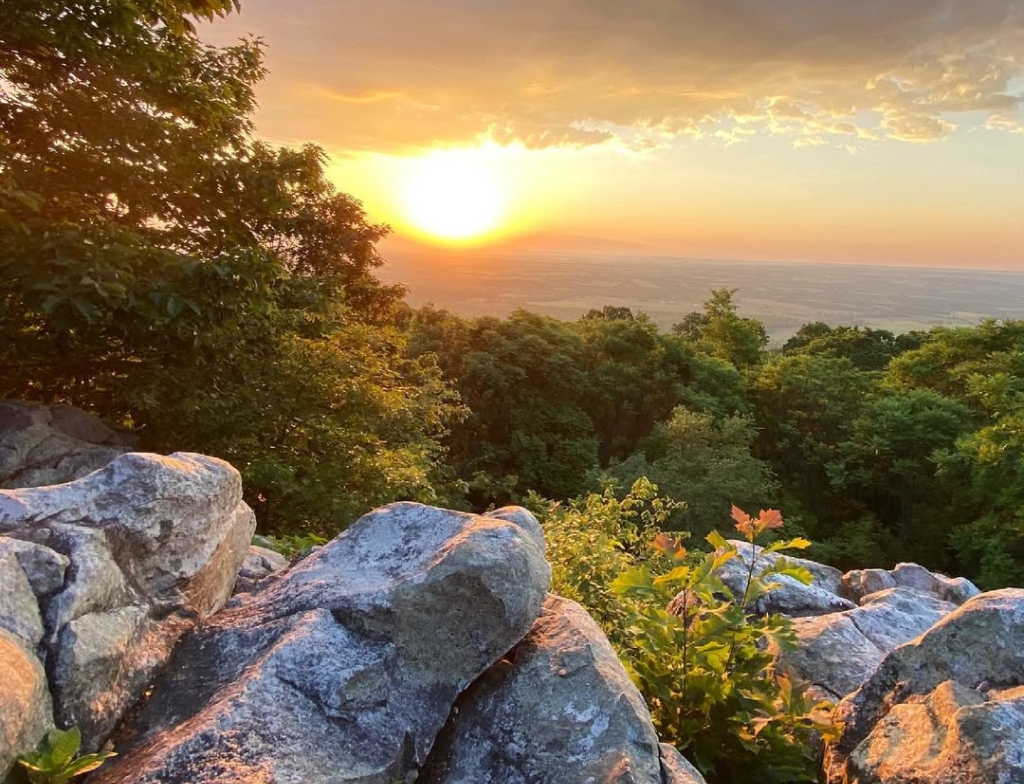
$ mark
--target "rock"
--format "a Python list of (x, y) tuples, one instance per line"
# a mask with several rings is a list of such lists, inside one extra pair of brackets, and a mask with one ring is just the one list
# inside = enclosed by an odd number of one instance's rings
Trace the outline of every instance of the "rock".
[(234, 588), (234, 593), (250, 592), (256, 587), (256, 583), (273, 574), (287, 569), (290, 564), (286, 557), (268, 548), (256, 545), (250, 545), (248, 552), (240, 570)]
[(943, 601), (959, 605), (981, 592), (967, 578), (952, 578), (932, 572), (919, 565), (910, 563), (900, 563), (893, 570), (873, 569), (854, 570), (843, 575), (841, 594), (855, 602), (859, 602), (865, 597), (889, 588), (902, 587), (935, 597)]
[(117, 433), (92, 416), (69, 406), (49, 406), (25, 402), (1, 401), (0, 406), (0, 488), (22, 488), (58, 484), (75, 480), (103, 467), (113, 459), (131, 448), (133, 441), (129, 436)]
[(1010, 784), (1024, 780), (1024, 688), (1019, 688), (996, 700), (987, 700), (976, 691), (950, 680), (941, 684), (921, 702), (906, 702), (893, 707), (864, 742), (856, 747), (846, 764), (849, 781), (877, 781), (886, 784), (916, 784), (925, 782), (937, 784)]
[(875, 671), (887, 653), (918, 636), (956, 608), (952, 605), (904, 588), (895, 588), (873, 594), (865, 599), (862, 606), (845, 612), (793, 620), (799, 648), (792, 651), (775, 650), (780, 669), (797, 679), (824, 689), (831, 699), (837, 700), (859, 688)]
[(736, 540), (729, 543), (736, 547), (739, 555), (725, 564), (718, 574), (737, 598), (742, 597), (748, 577), (751, 558), (756, 556), (757, 562), (756, 570), (759, 574), (782, 558), (795, 565), (807, 569), (813, 576), (809, 586), (792, 577), (786, 575), (772, 576), (771, 581), (779, 584), (776, 588), (757, 599), (749, 609), (756, 614), (781, 614), (793, 617), (804, 617), (852, 609), (855, 605), (848, 600), (838, 595), (842, 582), (842, 574), (839, 570), (805, 559), (783, 556), (773, 553), (764, 553), (762, 549), (743, 541)]
[(850, 571), (842, 576), (841, 595), (858, 604), (863, 597), (891, 588), (895, 588), (897, 584), (892, 574), (887, 570), (875, 568)]
[(900, 563), (890, 572), (897, 585), (913, 589), (925, 593), (937, 594), (941, 588), (941, 584), (934, 574), (922, 566), (911, 563)]
[(0, 551), (0, 629), (4, 629), (20, 639), (26, 648), (33, 650), (39, 645), (44, 635), (44, 630), (38, 604), (30, 583), (14, 553)]
[(42, 624), (17, 633), (40, 642), (50, 671), (56, 718), (64, 726), (79, 725), (85, 749), (98, 748), (125, 710), (141, 696), (155, 672), (165, 664), (176, 641), (195, 621), (220, 609), (228, 599), (254, 529), (254, 515), (242, 501), (239, 473), (223, 461), (196, 455), (123, 454), (104, 468), (72, 482), (53, 486), (0, 491), (0, 574), (0, 580), (20, 584), (19, 592), (4, 591), (4, 596), (21, 596), (21, 605), (28, 607), (28, 593), (37, 612), (42, 608)]
[[(860, 689), (845, 698), (836, 709), (836, 718), (844, 725), (840, 738), (826, 748), (826, 770), (831, 784), (868, 781), (934, 784), (950, 782), (1016, 782), (1024, 768), (1024, 723), (1021, 719), (1021, 687), (1024, 683), (1024, 589), (1007, 589), (975, 596), (920, 636), (890, 653)], [(974, 690), (981, 700), (964, 696)]]
[(580, 784), (584, 782), (661, 783), (658, 741), (647, 707), (601, 630), (580, 605), (552, 595), (545, 600), (542, 613), (528, 634), (508, 658), (487, 671), (460, 699), (457, 714), (439, 739), (420, 781), (426, 784), (535, 784)]
[(662, 784), (706, 784), (704, 779), (696, 768), (691, 765), (674, 746), (664, 743), (660, 743), (661, 777)]
[(860, 607), (847, 613), (863, 635), (885, 653), (919, 636), (944, 617), (956, 609), (956, 605), (902, 588), (892, 588), (863, 597)]
[(822, 616), (794, 619), (794, 630), (797, 636), (798, 648), (792, 651), (773, 650), (779, 662), (779, 669), (792, 677), (825, 690), (830, 698), (836, 700), (855, 690), (873, 673), (884, 657), (885, 653), (865, 637), (847, 613), (836, 613)]
[(184, 601), (206, 614), (220, 608), (233, 585), (238, 566), (225, 576), (221, 556), (242, 564), (254, 527), (251, 511), (241, 503), (241, 475), (223, 460), (180, 452), (169, 457), (131, 452), (119, 457), (102, 470), (63, 485), (0, 492), (0, 531), (31, 527), (44, 520), (47, 525), (68, 524), (102, 530), (126, 576), (147, 595), (173, 603)]
[(3, 781), (19, 755), (34, 749), (53, 725), (51, 702), (44, 670), (38, 658), (24, 647), (20, 640), (4, 631), (0, 631), (0, 661), (3, 665), (0, 669), (0, 781)]
[(244, 595), (184, 640), (148, 700), (116, 739), (121, 755), (98, 771), (90, 784), (203, 782), (388, 782), (405, 780), (423, 763), (458, 694), (525, 635), (538, 614), (551, 577), (539, 526), (523, 512), (477, 517), (402, 502), (365, 515), (340, 537), (307, 557), (258, 593)]
[(34, 543), (0, 536), (0, 555), (10, 553), (14, 555), (27, 578), (35, 595), (43, 600), (63, 586), (66, 571), (70, 561), (67, 557), (47, 547)]

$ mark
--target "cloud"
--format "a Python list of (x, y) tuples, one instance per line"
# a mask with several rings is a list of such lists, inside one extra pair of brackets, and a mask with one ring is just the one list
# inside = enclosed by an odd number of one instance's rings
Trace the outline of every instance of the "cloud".
[(284, 10), (278, 0), (247, 0), (241, 19), (230, 22), (232, 32), (253, 31), (270, 41), (272, 78), (264, 93), (265, 115), (277, 137), (314, 134), (332, 148), (387, 150), (468, 142), (483, 135), (536, 148), (620, 143), (635, 150), (662, 145), (677, 137), (712, 137), (729, 145), (759, 132), (792, 136), (801, 147), (885, 138), (914, 142), (942, 139), (967, 120), (998, 131), (1020, 129), (1024, 102), (1024, 0), (630, 0), (376, 0), (372, 3), (293, 1)]

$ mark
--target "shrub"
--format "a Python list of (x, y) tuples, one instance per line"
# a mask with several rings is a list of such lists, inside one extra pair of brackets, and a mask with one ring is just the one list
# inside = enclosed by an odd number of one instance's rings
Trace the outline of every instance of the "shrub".
[[(673, 743), (700, 768), (712, 784), (724, 784), (735, 781), (788, 782), (815, 781), (816, 764), (814, 734), (829, 735), (831, 703), (810, 701), (803, 686), (776, 672), (768, 643), (787, 649), (796, 644), (790, 620), (780, 616), (750, 617), (744, 609), (773, 587), (772, 577), (785, 573), (807, 583), (811, 575), (781, 558), (761, 572), (759, 562), (764, 553), (801, 549), (810, 545), (804, 538), (764, 545), (749, 565), (742, 595), (735, 597), (719, 576), (719, 570), (737, 555), (736, 548), (715, 532), (707, 537), (713, 552), (687, 552), (682, 541), (688, 535), (661, 532), (676, 503), (658, 497), (657, 486), (640, 478), (626, 497), (618, 501), (611, 491), (592, 494), (564, 505), (549, 505), (534, 495), (527, 503), (541, 516), (553, 571), (552, 590), (585, 606), (606, 632), (647, 701), (661, 739)], [(747, 541), (756, 545), (782, 524), (781, 514), (770, 510), (753, 519), (734, 507), (736, 527)], [(671, 612), (666, 608), (678, 596)]]

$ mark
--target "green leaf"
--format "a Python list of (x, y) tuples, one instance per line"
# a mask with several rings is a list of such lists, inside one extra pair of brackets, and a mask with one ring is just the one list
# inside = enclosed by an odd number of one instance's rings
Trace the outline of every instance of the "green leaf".
[(78, 752), (81, 745), (81, 732), (76, 725), (67, 730), (53, 729), (48, 735), (49, 754), (54, 768), (61, 769), (68, 765)]

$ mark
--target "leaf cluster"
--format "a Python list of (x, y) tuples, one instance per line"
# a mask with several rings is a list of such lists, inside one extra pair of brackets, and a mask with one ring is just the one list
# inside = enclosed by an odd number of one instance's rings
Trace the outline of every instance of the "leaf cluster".
[(18, 763), (32, 784), (63, 784), (98, 768), (109, 758), (116, 756), (115, 752), (102, 752), (84, 755), (79, 755), (81, 744), (81, 732), (76, 726), (66, 730), (52, 729), (44, 740), (41, 749), (21, 755), (18, 759)]

